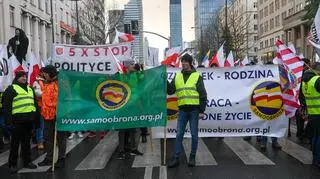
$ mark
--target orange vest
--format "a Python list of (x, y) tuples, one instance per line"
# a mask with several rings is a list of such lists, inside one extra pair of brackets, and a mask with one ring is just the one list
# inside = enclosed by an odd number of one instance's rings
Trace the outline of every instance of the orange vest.
[(54, 120), (56, 117), (56, 111), (58, 92), (58, 83), (59, 82), (55, 81), (44, 85), (42, 93), (42, 102), (41, 115), (43, 116), (45, 120)]

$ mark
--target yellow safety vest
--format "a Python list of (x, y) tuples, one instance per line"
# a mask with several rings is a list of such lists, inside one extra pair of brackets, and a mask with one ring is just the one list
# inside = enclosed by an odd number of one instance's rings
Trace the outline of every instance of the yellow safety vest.
[(310, 115), (319, 115), (320, 113), (320, 93), (316, 90), (315, 85), (316, 81), (320, 78), (320, 76), (313, 76), (309, 82), (303, 82), (302, 85), (302, 91), (305, 97), (306, 102), (307, 106), (307, 113)]
[(185, 84), (184, 80), (183, 75), (181, 72), (177, 72), (179, 73), (176, 73), (175, 82), (176, 91), (176, 95), (178, 99), (178, 106), (185, 105), (200, 105), (199, 94), (196, 87), (197, 82), (200, 76), (201, 75), (197, 72), (194, 72), (191, 74)]
[(32, 90), (28, 85), (27, 90), (29, 91), (26, 91), (18, 85), (14, 84), (13, 83), (13, 88), (16, 92), (17, 94), (18, 95), (14, 97), (12, 105), (12, 114), (24, 113), (35, 112), (36, 110), (34, 102), (34, 94)]

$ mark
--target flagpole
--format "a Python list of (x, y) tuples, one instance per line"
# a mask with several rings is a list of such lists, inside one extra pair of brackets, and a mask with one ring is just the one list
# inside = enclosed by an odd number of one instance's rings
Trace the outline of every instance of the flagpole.
[(56, 126), (55, 124), (54, 134), (54, 138), (53, 153), (52, 166), (52, 170), (54, 173), (55, 167), (55, 161), (56, 151), (57, 137), (57, 133)]
[(149, 131), (150, 136), (149, 134), (150, 138), (151, 151), (153, 154), (154, 149), (153, 146), (152, 133), (152, 128), (150, 133)]
[(167, 146), (166, 148), (167, 142), (167, 135), (166, 131), (167, 133), (166, 127), (165, 125), (164, 130), (164, 145), (163, 152), (164, 150), (163, 157), (163, 165), (166, 165), (166, 150)]

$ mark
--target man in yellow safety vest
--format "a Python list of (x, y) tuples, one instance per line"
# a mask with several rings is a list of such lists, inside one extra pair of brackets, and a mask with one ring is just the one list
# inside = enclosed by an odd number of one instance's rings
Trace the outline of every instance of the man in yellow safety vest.
[(34, 92), (32, 88), (28, 86), (27, 81), (27, 74), (23, 71), (19, 71), (15, 73), (15, 78), (12, 85), (7, 88), (3, 94), (2, 100), (5, 123), (10, 126), (12, 126), (12, 132), (11, 145), (9, 159), (9, 169), (10, 173), (16, 173), (18, 169), (17, 168), (17, 162), (18, 156), (19, 146), (21, 143), (21, 149), (24, 167), (25, 168), (34, 169), (38, 167), (31, 162), (31, 149), (30, 142), (33, 126), (34, 124), (39, 125), (37, 119), (39, 118), (39, 114), (37, 102)]
[[(312, 135), (313, 133), (312, 142), (313, 161), (313, 165), (314, 165), (320, 168), (320, 78), (319, 74), (320, 70), (320, 64), (316, 62), (313, 66), (313, 72), (309, 72), (311, 71), (305, 73), (302, 79), (302, 91), (305, 98), (305, 99), (307, 110), (308, 117), (311, 123), (312, 127)], [(313, 73), (316, 72), (318, 73)]]
[(188, 54), (186, 54), (181, 58), (182, 66), (182, 72), (177, 72), (172, 82), (167, 84), (168, 88), (168, 94), (170, 95), (175, 93), (178, 99), (179, 113), (177, 126), (177, 130), (175, 146), (175, 153), (174, 160), (167, 167), (172, 168), (179, 166), (179, 158), (181, 150), (182, 142), (184, 135), (186, 126), (189, 120), (192, 139), (192, 143), (191, 152), (189, 158), (188, 167), (195, 167), (195, 158), (197, 150), (198, 144), (198, 122), (199, 118), (203, 118), (206, 105), (207, 95), (203, 80), (199, 73), (195, 69), (192, 64), (194, 58)]

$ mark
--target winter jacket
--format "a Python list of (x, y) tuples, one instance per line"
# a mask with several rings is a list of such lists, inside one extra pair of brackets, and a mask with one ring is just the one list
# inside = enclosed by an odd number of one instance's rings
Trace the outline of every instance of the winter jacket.
[[(203, 114), (206, 108), (207, 95), (203, 80), (204, 79), (200, 76), (198, 80), (196, 85), (200, 100), (200, 105), (185, 105), (179, 106), (179, 110), (186, 111), (184, 112), (189, 112), (195, 109), (199, 109), (199, 112)], [(176, 91), (175, 80), (175, 76), (171, 82), (172, 83), (167, 82), (167, 93), (170, 95), (174, 94)], [(182, 71), (185, 84), (191, 74), (192, 73), (196, 71), (193, 67), (192, 70), (190, 72)]]

